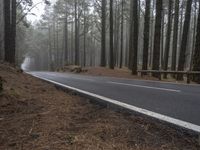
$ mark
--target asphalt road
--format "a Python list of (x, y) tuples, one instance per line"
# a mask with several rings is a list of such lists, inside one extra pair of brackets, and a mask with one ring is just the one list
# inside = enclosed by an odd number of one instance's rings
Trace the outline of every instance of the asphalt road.
[(200, 85), (188, 85), (171, 83), (148, 81), (138, 80), (124, 79), (108, 77), (98, 77), (72, 74), (68, 73), (43, 72), (29, 72), (33, 75), (50, 80), (75, 88), (106, 97), (112, 99), (131, 105), (157, 113), (163, 115), (167, 116), (199, 126), (200, 126)]

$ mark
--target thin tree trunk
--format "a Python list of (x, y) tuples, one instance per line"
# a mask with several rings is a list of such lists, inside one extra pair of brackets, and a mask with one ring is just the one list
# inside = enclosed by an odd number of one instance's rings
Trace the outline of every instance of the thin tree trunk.
[(123, 35), (124, 31), (123, 33), (124, 27), (124, 0), (122, 0), (121, 9), (121, 42), (120, 55), (120, 68), (122, 68), (123, 58), (123, 41), (124, 43)]
[(65, 28), (64, 32), (65, 30), (64, 35), (64, 53), (65, 51), (64, 55), (65, 53), (64, 58), (65, 64), (68, 64), (69, 63), (68, 56), (69, 52), (68, 51), (68, 16), (67, 11), (65, 17), (66, 17), (65, 20)]
[(130, 22), (129, 24), (127, 20), (126, 22), (126, 41), (125, 54), (125, 66), (128, 67), (129, 67), (129, 26)]
[[(165, 48), (164, 61), (164, 70), (168, 70), (168, 66), (169, 54), (170, 47), (171, 35), (171, 30), (172, 22), (171, 24), (172, 20), (172, 11), (173, 1), (171, 0), (169, 0), (168, 16), (168, 20), (167, 35), (165, 44)], [(164, 78), (167, 78), (167, 74), (166, 75), (165, 73)]]
[(175, 71), (176, 69), (176, 64), (177, 52), (178, 36), (178, 32), (179, 16), (179, 0), (176, 0), (175, 3), (175, 11), (174, 22), (173, 41), (172, 57), (172, 61), (171, 70)]
[(86, 64), (86, 22), (85, 9), (84, 11), (84, 52), (83, 56), (84, 54), (83, 58), (84, 56), (83, 61), (83, 65), (85, 68)]
[(110, 61), (109, 65), (110, 69), (114, 69), (114, 57), (113, 54), (114, 56), (113, 51), (113, 0), (110, 0)]
[(72, 21), (71, 30), (71, 64), (74, 64), (74, 24)]
[(114, 22), (114, 34), (113, 32), (114, 38), (114, 51), (115, 49), (114, 54), (114, 63), (117, 67), (119, 63), (118, 57), (119, 59), (119, 36), (120, 24), (120, 20), (118, 19), (120, 10), (119, 9), (118, 1), (116, 1), (115, 13)]
[(133, 26), (134, 26), (133, 22), (134, 24), (133, 20), (134, 22), (133, 17), (133, 9), (132, 11), (133, 7), (133, 1), (131, 0), (130, 3), (130, 22), (129, 29), (130, 27), (129, 32), (129, 53), (128, 68), (131, 69), (132, 69), (133, 63), (132, 54), (133, 56), (133, 42), (132, 44), (133, 38)]
[(151, 24), (150, 37), (151, 37), (150, 41), (150, 45), (149, 60), (149, 67), (153, 66), (152, 65), (153, 52), (153, 48), (154, 44), (153, 46), (154, 42), (154, 27), (155, 29), (154, 22), (154, 14), (155, 4), (155, 0), (153, 0), (153, 4), (151, 12)]
[(78, 37), (79, 39), (78, 34), (78, 20), (77, 13), (78, 15), (77, 10), (77, 0), (75, 0), (75, 65), (79, 65), (79, 46)]
[(51, 30), (49, 25), (48, 29), (49, 39), (49, 59), (50, 67), (50, 71), (53, 71), (54, 69), (53, 61), (52, 56), (52, 52), (51, 39)]
[(59, 33), (58, 28), (59, 30), (58, 23), (57, 21), (56, 23), (56, 54), (57, 52), (56, 56), (57, 68), (58, 70), (59, 67)]
[(56, 70), (57, 66), (57, 54), (56, 41), (56, 23), (54, 19), (53, 26), (53, 41), (54, 45), (53, 43), (53, 48), (54, 52), (53, 50), (54, 57), (55, 67)]
[(104, 67), (106, 66), (106, 0), (102, 0), (102, 11), (101, 9), (102, 13), (101, 22), (102, 26), (101, 37), (101, 66)]
[(164, 16), (165, 18), (165, 14), (164, 9), (162, 13), (162, 18), (161, 31), (161, 52), (160, 56), (161, 58), (160, 62), (161, 64), (161, 68), (165, 67), (164, 66), (164, 60), (163, 56), (164, 50), (164, 42), (165, 30), (164, 32), (165, 26), (165, 21)]

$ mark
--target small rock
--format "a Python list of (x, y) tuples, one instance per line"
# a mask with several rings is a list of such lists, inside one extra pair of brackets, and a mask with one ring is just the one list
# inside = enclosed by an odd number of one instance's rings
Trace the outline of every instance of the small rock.
[(14, 147), (12, 146), (16, 146), (16, 143), (14, 142), (10, 143), (7, 145)]
[(33, 139), (36, 139), (40, 137), (40, 134), (34, 133), (32, 133), (31, 136)]

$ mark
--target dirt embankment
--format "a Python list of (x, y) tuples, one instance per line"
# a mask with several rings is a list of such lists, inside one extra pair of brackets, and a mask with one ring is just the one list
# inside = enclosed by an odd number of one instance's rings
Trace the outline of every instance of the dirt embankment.
[(132, 115), (125, 113), (116, 112), (100, 106), (92, 104), (87, 99), (79, 97), (73, 92), (67, 93), (57, 90), (54, 86), (19, 72), (13, 68), (2, 64), (0, 64), (0, 75), (3, 79), (3, 91), (0, 95), (0, 150), (10, 149), (11, 150), (66, 150), (80, 150), (98, 150), (102, 149), (109, 150), (113, 149), (120, 150), (162, 150), (166, 149), (175, 150), (196, 150), (200, 149), (195, 138), (192, 137), (183, 133), (179, 133), (174, 129), (161, 124), (150, 121), (138, 116)]

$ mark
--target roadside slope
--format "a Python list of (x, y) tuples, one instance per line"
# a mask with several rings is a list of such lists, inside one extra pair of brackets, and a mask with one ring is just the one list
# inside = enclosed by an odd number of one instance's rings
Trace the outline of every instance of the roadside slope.
[(77, 96), (74, 92), (67, 93), (58, 90), (52, 85), (21, 73), (12, 67), (0, 64), (0, 75), (4, 81), (4, 91), (0, 95), (0, 149), (32, 149), (36, 150), (53, 149), (92, 149), (121, 149), (125, 150), (132, 149), (144, 150), (181, 149), (187, 149), (196, 150), (200, 148), (197, 144), (196, 139), (186, 134), (177, 132), (175, 129), (168, 127), (162, 124), (152, 122), (141, 117), (124, 113), (116, 112), (100, 106), (92, 104), (87, 99)]

